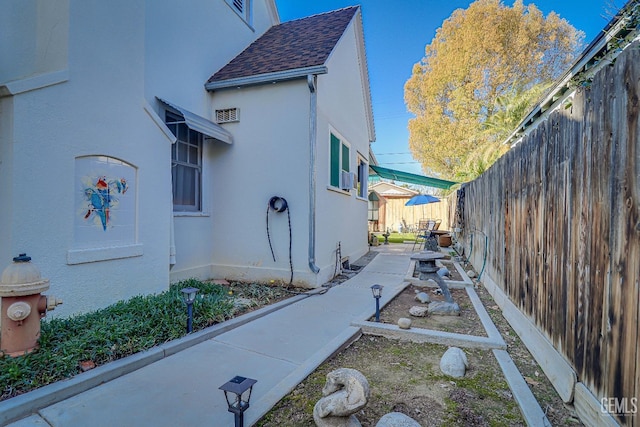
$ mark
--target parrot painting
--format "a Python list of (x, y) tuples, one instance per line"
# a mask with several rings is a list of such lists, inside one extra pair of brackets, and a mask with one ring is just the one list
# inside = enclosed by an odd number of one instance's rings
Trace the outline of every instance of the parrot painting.
[(117, 199), (112, 197), (111, 192), (114, 190), (123, 195), (127, 191), (128, 187), (126, 179), (122, 178), (108, 181), (105, 176), (101, 176), (97, 180), (93, 188), (85, 188), (85, 194), (88, 204), (88, 210), (83, 219), (88, 219), (93, 212), (100, 218), (100, 222), (104, 231), (106, 231), (110, 218), (110, 210)]

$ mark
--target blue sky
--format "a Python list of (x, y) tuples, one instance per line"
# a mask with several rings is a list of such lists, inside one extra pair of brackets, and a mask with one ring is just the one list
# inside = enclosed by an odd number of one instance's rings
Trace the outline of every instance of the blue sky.
[[(413, 65), (423, 58), (426, 45), (432, 41), (436, 31), (455, 9), (466, 9), (473, 1), (448, 0), (275, 0), (282, 22), (354, 5), (361, 5), (362, 11), (375, 125), (377, 138), (372, 147), (380, 165), (409, 172), (422, 174), (421, 166), (414, 161), (409, 153), (407, 123), (411, 116), (406, 110), (404, 102), (404, 84), (410, 76)], [(625, 0), (524, 0), (525, 5), (533, 3), (546, 15), (553, 10), (576, 28), (584, 32), (586, 44), (594, 39), (610, 20), (616, 10), (625, 4)], [(507, 5), (512, 5), (514, 1), (502, 1)]]

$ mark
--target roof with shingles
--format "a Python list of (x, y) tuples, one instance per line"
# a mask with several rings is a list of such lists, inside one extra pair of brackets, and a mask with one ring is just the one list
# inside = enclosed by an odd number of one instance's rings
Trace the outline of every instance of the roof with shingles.
[(220, 70), (210, 77), (207, 83), (216, 82), (264, 74), (280, 72), (322, 65), (326, 62), (329, 56), (360, 6), (352, 6), (345, 8), (279, 24), (272, 27)]

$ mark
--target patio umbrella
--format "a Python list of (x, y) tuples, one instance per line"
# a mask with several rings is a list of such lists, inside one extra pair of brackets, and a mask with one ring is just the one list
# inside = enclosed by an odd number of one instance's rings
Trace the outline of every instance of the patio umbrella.
[(440, 201), (440, 199), (434, 196), (429, 195), (425, 194), (419, 194), (415, 196), (414, 196), (405, 203), (405, 206), (410, 206), (421, 205), (438, 202)]
[[(439, 198), (426, 194), (419, 194), (414, 196), (408, 200), (405, 204), (405, 206), (412, 206), (423, 205), (431, 203), (439, 202), (440, 200)], [(422, 215), (424, 218), (424, 206), (422, 209)]]

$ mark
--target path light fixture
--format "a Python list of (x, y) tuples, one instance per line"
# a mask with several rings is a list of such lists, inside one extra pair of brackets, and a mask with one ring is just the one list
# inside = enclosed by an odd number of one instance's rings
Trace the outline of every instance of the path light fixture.
[(372, 292), (375, 299), (376, 305), (376, 309), (375, 320), (376, 322), (380, 322), (380, 310), (379, 301), (381, 297), (383, 286), (382, 286), (378, 284), (375, 284), (371, 286), (371, 288)]
[(244, 412), (248, 409), (253, 385), (258, 381), (256, 380), (240, 376), (236, 376), (218, 388), (224, 392), (228, 407), (228, 411), (234, 414), (235, 423), (235, 427), (244, 427)]
[(187, 333), (192, 333), (193, 316), (193, 312), (192, 308), (196, 297), (196, 295), (199, 290), (200, 289), (192, 287), (189, 287), (181, 289), (183, 296), (183, 300), (187, 306)]

